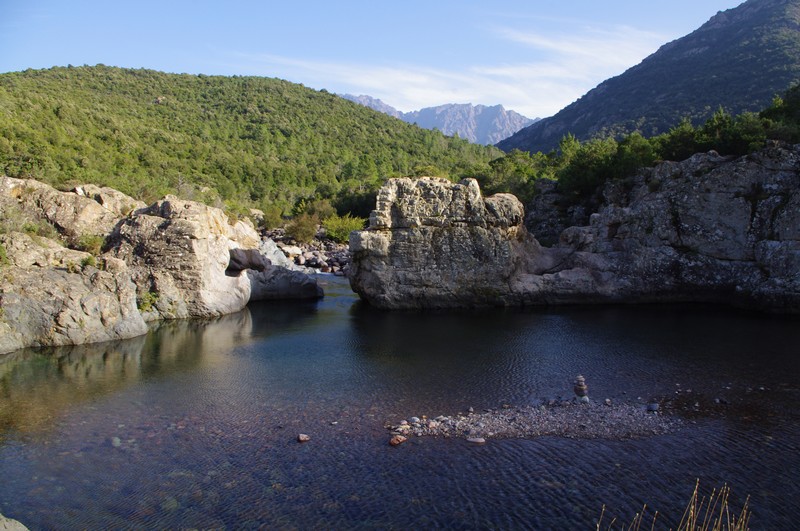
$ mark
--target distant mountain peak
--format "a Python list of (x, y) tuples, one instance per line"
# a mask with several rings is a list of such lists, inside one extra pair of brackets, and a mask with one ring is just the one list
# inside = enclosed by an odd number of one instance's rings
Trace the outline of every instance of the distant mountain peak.
[(404, 113), (388, 105), (379, 99), (364, 95), (357, 96), (343, 93), (342, 97), (381, 112), (427, 129), (438, 129), (443, 133), (451, 136), (455, 134), (474, 143), (488, 145), (495, 144), (536, 121), (513, 111), (507, 110), (500, 104), (492, 106), (465, 104), (445, 104)]
[(767, 106), (775, 95), (782, 93), (800, 79), (800, 0), (749, 0), (735, 8), (719, 12), (699, 28), (688, 35), (663, 45), (654, 53), (620, 75), (608, 79), (553, 116), (535, 123), (497, 144), (502, 150), (550, 151), (569, 132), (581, 140), (604, 135), (617, 136), (635, 131), (651, 136), (667, 131), (686, 116), (696, 124), (705, 121), (720, 105), (733, 114), (758, 110)]

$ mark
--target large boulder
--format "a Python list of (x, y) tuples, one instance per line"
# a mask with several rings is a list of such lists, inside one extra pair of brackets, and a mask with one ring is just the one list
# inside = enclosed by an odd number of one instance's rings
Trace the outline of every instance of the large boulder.
[(352, 257), (350, 280), (353, 290), (374, 305), (387, 308), (410, 307), (454, 307), (493, 304), (513, 304), (519, 302), (518, 296), (509, 289), (509, 283), (529, 257), (521, 249), (534, 249), (538, 246), (522, 225), (523, 207), (516, 197), (508, 194), (499, 194), (484, 200), (475, 179), (468, 179), (456, 184), (441, 178), (424, 177), (419, 179), (392, 179), (379, 191), (376, 209), (371, 213), (369, 229), (351, 233), (350, 246)]
[(351, 285), (368, 303), (387, 308), (449, 307), (489, 305), (685, 301), (720, 302), (778, 312), (800, 313), (800, 147), (774, 145), (755, 154), (731, 160), (712, 152), (695, 156), (683, 162), (665, 162), (627, 181), (614, 181), (605, 188), (605, 205), (589, 218), (589, 226), (566, 228), (555, 247), (543, 248), (519, 223), (523, 213), (517, 201), (502, 195), (482, 200), (475, 181), (468, 180), (456, 185), (440, 179), (390, 180), (380, 192), (368, 229), (351, 235), (352, 266)]
[(169, 196), (144, 209), (138, 210), (119, 224), (109, 239), (110, 253), (128, 264), (137, 287), (148, 320), (168, 318), (213, 317), (241, 310), (250, 300), (282, 297), (315, 298), (323, 295), (315, 280), (304, 275), (279, 285), (280, 290), (270, 294), (268, 287), (276, 285), (275, 279), (292, 275), (271, 265), (268, 260), (257, 258), (260, 239), (251, 224), (241, 222), (231, 225), (221, 209)]
[(135, 287), (124, 262), (112, 258), (96, 260), (88, 253), (66, 249), (55, 241), (15, 232), (0, 235), (0, 244), (6, 251), (7, 263), (0, 266), (0, 353), (9, 352), (23, 347), (77, 344), (129, 338), (146, 333), (147, 328), (137, 308)]

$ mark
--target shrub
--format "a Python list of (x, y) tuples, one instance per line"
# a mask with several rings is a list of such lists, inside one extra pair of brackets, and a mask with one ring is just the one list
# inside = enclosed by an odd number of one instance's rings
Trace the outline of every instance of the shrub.
[(298, 242), (303, 243), (308, 243), (312, 241), (316, 234), (319, 223), (319, 218), (315, 215), (311, 215), (304, 213), (302, 213), (290, 221), (286, 227), (286, 234)]
[(86, 257), (81, 260), (81, 266), (82, 268), (89, 267), (96, 267), (97, 263), (94, 255), (91, 255)]
[(98, 235), (84, 234), (77, 238), (73, 246), (78, 250), (90, 253), (95, 256), (100, 254), (105, 240), (103, 236)]
[(149, 312), (157, 302), (159, 297), (157, 292), (149, 291), (141, 296), (137, 301), (137, 308), (142, 312)]
[(1, 242), (0, 244), (0, 266), (9, 265), (10, 261), (7, 255), (7, 252), (5, 248)]
[(328, 218), (337, 214), (336, 210), (329, 199), (317, 199), (306, 205), (305, 213), (312, 215), (316, 215), (319, 219), (324, 221)]
[(264, 214), (259, 224), (261, 228), (268, 229), (276, 228), (282, 226), (284, 221), (281, 208), (275, 205), (271, 205), (262, 209)]
[(322, 223), (328, 238), (337, 242), (343, 243), (347, 243), (349, 239), (349, 235), (352, 231), (361, 230), (364, 228), (366, 222), (365, 218), (353, 217), (348, 213), (341, 217), (335, 214), (326, 219)]

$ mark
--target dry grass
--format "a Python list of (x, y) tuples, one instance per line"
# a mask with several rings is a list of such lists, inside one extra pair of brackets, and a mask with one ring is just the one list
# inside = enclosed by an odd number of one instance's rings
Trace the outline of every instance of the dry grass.
[[(729, 501), (730, 489), (726, 484), (718, 490), (713, 490), (708, 499), (699, 496), (699, 479), (693, 493), (680, 522), (675, 531), (749, 531), (749, 521), (751, 514), (748, 506), (749, 496), (738, 515), (730, 508)], [(636, 514), (630, 524), (617, 528), (630, 531), (640, 531), (645, 523), (645, 515), (648, 505), (644, 505), (641, 512)], [(605, 528), (602, 522), (605, 511), (604, 505), (596, 526), (597, 531), (604, 529), (615, 530), (616, 519), (613, 519)], [(649, 530), (655, 530), (659, 514), (657, 510), (653, 515)]]

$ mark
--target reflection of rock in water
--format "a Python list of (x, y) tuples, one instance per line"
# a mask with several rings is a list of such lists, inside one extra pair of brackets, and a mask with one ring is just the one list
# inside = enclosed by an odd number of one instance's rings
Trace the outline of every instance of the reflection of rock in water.
[(99, 394), (111, 392), (139, 379), (142, 364), (141, 355), (145, 337), (141, 336), (128, 340), (76, 346), (48, 348), (34, 351), (25, 349), (0, 358), (0, 430), (14, 429), (23, 432), (35, 430), (42, 425), (50, 423), (57, 412), (70, 407), (74, 403), (87, 400)]
[(24, 349), (0, 357), (0, 432), (11, 429), (22, 432), (34, 431), (51, 423), (53, 418), (73, 405), (100, 395), (116, 392), (145, 376), (165, 371), (190, 369), (208, 363), (216, 363), (226, 358), (214, 355), (227, 352), (252, 336), (252, 317), (246, 309), (237, 313), (210, 320), (182, 320), (165, 322), (153, 327), (149, 334), (128, 340), (102, 343), (40, 349)]
[(158, 370), (164, 362), (177, 363), (184, 368), (208, 361), (206, 355), (215, 353), (226, 352), (246, 341), (252, 336), (253, 323), (249, 308), (246, 308), (236, 313), (212, 319), (194, 319), (163, 321), (155, 324), (147, 338), (146, 350), (150, 355), (147, 368)]

